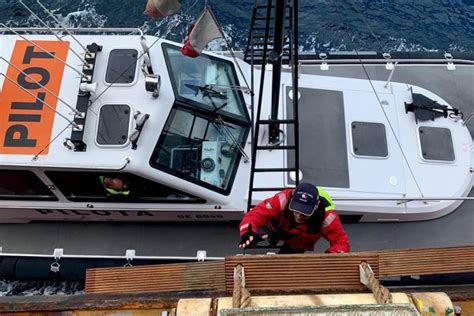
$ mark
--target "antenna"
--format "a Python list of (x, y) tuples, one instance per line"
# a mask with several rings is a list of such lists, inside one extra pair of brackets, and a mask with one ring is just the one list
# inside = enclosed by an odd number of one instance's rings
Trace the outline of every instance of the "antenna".
[(71, 106), (66, 102), (64, 101), (57, 95), (40, 83), (13, 64), (4, 58), (0, 56), (0, 59), (4, 61), (10, 66), (17, 70), (27, 78), (45, 90), (50, 94), (59, 100), (64, 104), (70, 109), (73, 111), (76, 116), (82, 117), (84, 114), (80, 112)]
[(37, 15), (25, 4), (24, 4), (22, 0), (19, 0), (20, 4), (21, 4), (29, 11), (31, 15), (37, 19), (42, 24), (62, 43), (75, 55), (80, 59), (83, 64), (86, 64), (86, 61), (76, 52), (67, 44), (64, 42), (62, 38), (61, 38)]
[(83, 50), (87, 53), (89, 53), (88, 49), (81, 44), (77, 39), (69, 30), (66, 26), (53, 15), (50, 10), (45, 7), (39, 0), (36, 0), (36, 1), (47, 14), (57, 23), (75, 40), (77, 44), (81, 46)]
[(58, 60), (71, 69), (81, 76), (81, 78), (88, 80), (86, 81), (90, 81), (90, 80), (89, 76), (88, 76), (76, 69), (72, 66), (68, 64), (67, 63), (67, 62), (51, 53), (39, 45), (33, 42), (20, 34), (10, 27), (0, 22), (0, 26), (6, 28), (13, 33), (41, 50), (53, 58), (57, 60)]
[(2, 73), (0, 73), (0, 75), (4, 77), (6, 79), (14, 84), (25, 92), (26, 92), (33, 97), (38, 101), (45, 105), (57, 114), (63, 118), (72, 125), (74, 129), (76, 129), (80, 130), (83, 128), (73, 121), (70, 120), (65, 116), (57, 111), (51, 106), (43, 100), (41, 99), (22, 87), (16, 82)]

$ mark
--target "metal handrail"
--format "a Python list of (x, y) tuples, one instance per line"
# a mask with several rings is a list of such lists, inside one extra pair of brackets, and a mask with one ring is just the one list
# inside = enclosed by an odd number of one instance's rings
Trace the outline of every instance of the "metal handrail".
[[(324, 63), (333, 64), (345, 63), (348, 64), (361, 64), (360, 60), (356, 59), (330, 59), (320, 60), (316, 59), (306, 60), (301, 60), (300, 58), (299, 63), (302, 64), (309, 64), (307, 65)], [(389, 61), (394, 63), (396, 62), (400, 64), (409, 63), (433, 63), (446, 64), (448, 61), (447, 59), (390, 59)], [(386, 64), (388, 60), (386, 59), (364, 59), (361, 61), (365, 64)], [(453, 59), (448, 62), (460, 64), (474, 64), (474, 61), (470, 60), (458, 59)]]
[(384, 197), (378, 198), (374, 197), (370, 198), (348, 197), (335, 197), (331, 199), (334, 201), (458, 201), (456, 200), (465, 201), (474, 200), (474, 197), (402, 197), (404, 198), (396, 197), (390, 197), (386, 198)]
[[(143, 32), (140, 28), (69, 28), (67, 29), (73, 33), (83, 33), (92, 32), (100, 34), (107, 33), (137, 33), (141, 36), (145, 36)], [(50, 30), (60, 32), (65, 32), (64, 28), (53, 28), (49, 29), (47, 28), (25, 27), (12, 27), (11, 29), (17, 32), (50, 32)], [(11, 30), (7, 28), (0, 28), (0, 32), (8, 32)]]
[[(84, 255), (66, 254), (62, 254), (60, 259), (122, 259), (126, 261), (131, 259), (125, 255)], [(179, 260), (200, 261), (200, 258), (197, 256), (134, 256), (132, 260)], [(1, 252), (0, 257), (12, 257), (35, 258), (51, 258), (55, 259), (55, 254), (37, 254), (15, 253), (9, 253)], [(225, 260), (225, 257), (210, 257), (206, 256), (203, 261), (206, 261), (210, 260), (214, 261), (221, 260)]]

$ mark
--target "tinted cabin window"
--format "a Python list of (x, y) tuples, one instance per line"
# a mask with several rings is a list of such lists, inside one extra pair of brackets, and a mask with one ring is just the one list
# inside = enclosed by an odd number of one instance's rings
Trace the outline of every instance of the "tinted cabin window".
[(426, 126), (421, 126), (419, 129), (419, 135), (422, 157), (427, 160), (450, 162), (454, 161), (455, 157), (452, 136), (450, 130), (447, 128), (430, 127)]
[(99, 123), (97, 137), (97, 142), (102, 145), (122, 145), (126, 143), (128, 138), (130, 115), (130, 107), (127, 105), (105, 105), (101, 107), (99, 119)]
[(107, 83), (114, 84), (129, 84), (133, 82), (135, 78), (136, 69), (138, 53), (135, 49), (115, 49), (110, 52), (107, 68), (106, 77), (105, 79)]
[(9, 170), (0, 170), (0, 199), (4, 200), (8, 199), (21, 200), (57, 200), (53, 194), (41, 180), (33, 173), (29, 171)]
[(238, 146), (242, 146), (243, 141), (247, 134), (247, 128), (220, 120), (216, 120), (187, 111), (183, 109), (173, 109), (170, 118), (167, 123), (151, 158), (150, 163), (154, 167), (209, 187), (210, 186), (228, 192), (238, 165), (240, 154)]
[(247, 123), (250, 121), (242, 93), (239, 88), (240, 86), (234, 66), (232, 62), (203, 54), (195, 58), (190, 58), (182, 54), (177, 47), (164, 44), (164, 52), (170, 77), (175, 95), (179, 100), (203, 109), (226, 116), (229, 116)]
[(358, 156), (375, 157), (379, 157), (383, 158), (388, 156), (388, 151), (386, 133), (384, 124), (380, 123), (362, 122), (356, 122), (351, 123), (352, 136), (353, 148), (353, 153)]
[[(51, 171), (45, 173), (63, 194), (71, 201), (85, 202), (85, 201), (108, 202), (147, 203), (204, 203), (204, 200), (143, 178), (134, 175), (122, 173), (118, 174), (109, 173), (83, 172), (73, 172)], [(114, 194), (107, 190), (102, 183), (101, 176), (117, 177), (126, 182), (129, 194)]]

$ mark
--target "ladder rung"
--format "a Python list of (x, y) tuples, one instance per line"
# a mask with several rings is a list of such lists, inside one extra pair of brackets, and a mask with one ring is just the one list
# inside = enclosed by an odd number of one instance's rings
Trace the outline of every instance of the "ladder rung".
[(281, 172), (296, 171), (296, 169), (294, 168), (256, 168), (255, 167), (254, 172)]
[(274, 123), (289, 124), (294, 124), (297, 122), (293, 119), (271, 119), (267, 120), (260, 120), (256, 123), (263, 124), (270, 124)]
[[(266, 17), (255, 17), (254, 20), (257, 21), (261, 21), (266, 20)], [(275, 18), (271, 17), (270, 16), (269, 20), (273, 20)]]
[(294, 145), (267, 145), (265, 146), (257, 146), (256, 149), (259, 150), (292, 150), (296, 149)]
[[(267, 28), (263, 27), (253, 27), (252, 30), (255, 31), (263, 31)], [(289, 29), (292, 27), (290, 26), (284, 26), (284, 29)], [(269, 30), (273, 30), (274, 29), (271, 25), (269, 28)]]
[(288, 188), (284, 187), (269, 187), (267, 188), (252, 188), (252, 191), (258, 192), (273, 191), (281, 191)]

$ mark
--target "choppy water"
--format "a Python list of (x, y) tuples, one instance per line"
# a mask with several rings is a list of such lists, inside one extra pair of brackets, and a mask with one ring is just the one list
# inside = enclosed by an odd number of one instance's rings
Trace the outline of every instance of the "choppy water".
[(0, 280), (0, 296), (22, 296), (45, 295), (59, 295), (84, 294), (84, 287), (82, 283), (74, 282), (48, 282), (36, 281), (32, 282), (16, 281), (12, 281)]
[[(423, 51), (474, 51), (474, 0), (300, 0), (300, 25), (302, 50), (309, 52), (323, 52), (331, 50)], [(181, 13), (155, 22), (142, 14), (146, 0), (131, 1), (117, 0), (41, 0), (52, 12), (70, 27), (140, 27), (149, 33), (182, 42), (187, 26), (203, 8), (205, 0), (183, 0)], [(246, 42), (249, 22), (254, 0), (208, 0), (234, 49), (244, 49)], [(0, 21), (12, 26), (43, 26), (21, 6), (18, 0), (0, 0)], [(47, 20), (47, 16), (36, 3), (36, 0), (22, 0), (32, 7), (38, 15)], [(213, 49), (219, 49), (223, 42), (213, 45)]]
[[(300, 42), (304, 52), (325, 52), (333, 50), (348, 50), (407, 51), (474, 51), (474, 0), (300, 0)], [(70, 27), (139, 27), (147, 33), (182, 42), (187, 25), (192, 22), (202, 9), (205, 1), (183, 0), (180, 14), (155, 21), (143, 15), (146, 0), (137, 1), (111, 0), (42, 0), (42, 3), (52, 10), (56, 17)], [(253, 0), (208, 0), (233, 48), (239, 51), (245, 47)], [(0, 281), (0, 296), (9, 295), (45, 295), (83, 293), (83, 285), (79, 283), (72, 283)], [(0, 0), (0, 21), (10, 26), (31, 26), (42, 27), (41, 23), (30, 15), (17, 0)], [(41, 17), (51, 26), (56, 26), (33, 0), (23, 0)], [(226, 49), (222, 41), (213, 43), (211, 49)]]

